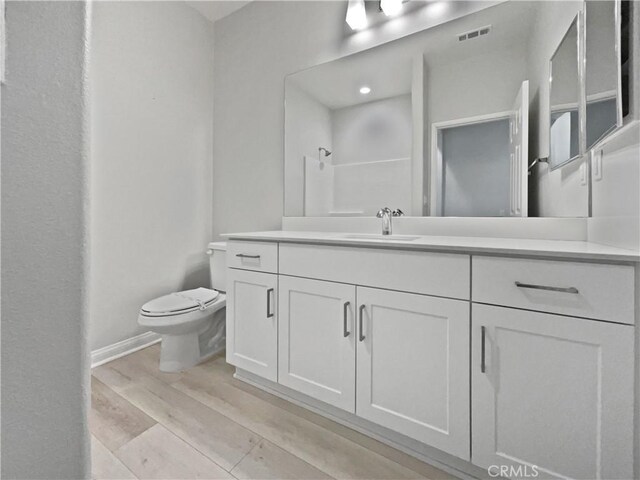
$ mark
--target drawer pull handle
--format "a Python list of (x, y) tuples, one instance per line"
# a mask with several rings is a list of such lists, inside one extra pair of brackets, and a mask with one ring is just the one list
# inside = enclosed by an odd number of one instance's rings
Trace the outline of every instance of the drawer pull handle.
[(271, 318), (275, 315), (274, 314), (271, 310), (271, 295), (274, 291), (274, 289), (270, 287), (267, 291), (267, 318)]
[(259, 259), (260, 257), (260, 255), (253, 255), (245, 254), (239, 253), (241, 254), (236, 254), (236, 257), (242, 258), (253, 259)]
[(344, 303), (343, 308), (343, 337), (347, 338), (350, 334), (347, 327), (348, 317), (348, 311), (350, 303), (348, 301)]
[(359, 341), (362, 342), (365, 340), (365, 336), (363, 334), (363, 313), (365, 308), (364, 304), (359, 307)]
[(486, 328), (485, 326), (481, 326), (481, 363), (480, 367), (481, 373), (485, 373), (486, 371), (485, 354), (485, 344)]
[(580, 293), (578, 289), (574, 287), (557, 287), (541, 285), (531, 284), (527, 284), (516, 281), (515, 284), (517, 287), (522, 288), (542, 290), (560, 292), (565, 293), (576, 294)]

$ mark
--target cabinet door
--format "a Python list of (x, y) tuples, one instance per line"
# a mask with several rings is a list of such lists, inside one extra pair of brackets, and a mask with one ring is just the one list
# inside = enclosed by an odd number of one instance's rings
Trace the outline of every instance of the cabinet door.
[(357, 298), (359, 307), (357, 357), (357, 415), (466, 460), (470, 458), (469, 302), (358, 287)]
[(518, 469), (530, 468), (535, 465), (541, 477), (605, 479), (632, 478), (633, 442), (633, 357), (634, 327), (528, 311), (474, 304), (472, 326), (472, 462), (487, 469), (490, 465), (507, 466), (511, 476), (517, 476)]
[(233, 269), (227, 269), (227, 361), (231, 364), (272, 381), (277, 381), (277, 292), (277, 275), (264, 273)]
[(350, 285), (285, 276), (279, 276), (279, 283), (279, 383), (320, 400), (353, 413), (355, 408), (355, 287)]

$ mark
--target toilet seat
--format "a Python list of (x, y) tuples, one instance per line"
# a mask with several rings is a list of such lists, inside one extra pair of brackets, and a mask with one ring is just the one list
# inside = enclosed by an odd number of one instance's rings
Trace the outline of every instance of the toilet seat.
[(138, 324), (161, 334), (172, 333), (181, 334), (199, 328), (195, 326), (202, 324), (212, 317), (217, 311), (226, 307), (226, 295), (219, 293), (214, 300), (206, 304), (206, 306), (203, 310), (199, 306), (177, 312), (165, 313), (160, 313), (146, 312), (141, 309), (138, 319)]
[(195, 289), (172, 293), (152, 300), (144, 304), (140, 311), (140, 315), (146, 317), (167, 317), (186, 314), (197, 311), (205, 311), (218, 300), (220, 296), (220, 292), (210, 289), (202, 288)]

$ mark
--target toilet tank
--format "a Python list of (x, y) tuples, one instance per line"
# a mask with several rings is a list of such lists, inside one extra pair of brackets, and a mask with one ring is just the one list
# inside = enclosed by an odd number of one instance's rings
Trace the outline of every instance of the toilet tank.
[(226, 292), (226, 242), (209, 242), (207, 252), (209, 256), (210, 268), (211, 288), (219, 291)]

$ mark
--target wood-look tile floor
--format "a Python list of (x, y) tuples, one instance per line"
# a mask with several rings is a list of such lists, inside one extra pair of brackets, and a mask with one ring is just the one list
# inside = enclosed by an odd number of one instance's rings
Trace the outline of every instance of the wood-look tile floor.
[(92, 478), (97, 479), (313, 479), (453, 479), (451, 475), (343, 426), (233, 378), (233, 369), (220, 355), (183, 373), (169, 374), (158, 371), (159, 345), (155, 345), (92, 370), (92, 407), (90, 417), (90, 428), (92, 435)]

